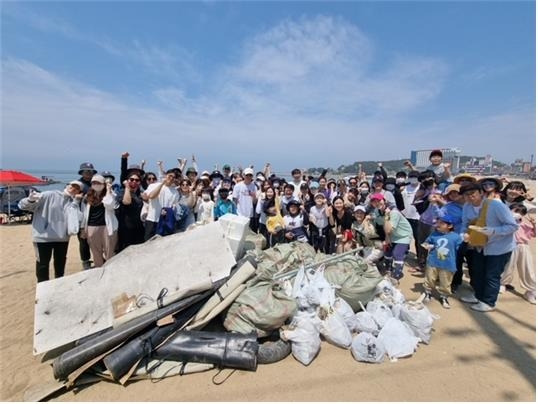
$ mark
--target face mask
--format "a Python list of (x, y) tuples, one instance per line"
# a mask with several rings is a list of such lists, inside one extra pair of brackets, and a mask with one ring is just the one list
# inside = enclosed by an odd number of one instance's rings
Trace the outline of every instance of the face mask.
[(360, 193), (364, 195), (368, 194), (369, 190), (368, 188), (361, 188), (360, 191)]
[(414, 177), (410, 177), (409, 179), (409, 183), (412, 185), (414, 185), (418, 184), (418, 178)]
[(395, 185), (393, 184), (387, 184), (385, 187), (387, 191), (393, 191), (395, 189)]
[(202, 199), (205, 201), (209, 201), (210, 199), (210, 195), (208, 194), (204, 194), (206, 193), (202, 194)]
[(404, 184), (405, 183), (405, 179), (403, 178), (397, 178), (396, 181), (397, 184), (400, 185)]
[(92, 184), (91, 187), (94, 191), (99, 192), (100, 192), (104, 189), (104, 185), (102, 184)]

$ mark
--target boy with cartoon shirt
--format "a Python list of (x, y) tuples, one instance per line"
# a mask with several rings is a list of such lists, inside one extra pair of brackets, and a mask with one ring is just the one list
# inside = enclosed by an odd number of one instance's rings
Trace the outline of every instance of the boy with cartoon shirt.
[(422, 301), (427, 302), (431, 299), (433, 290), (435, 290), (437, 281), (439, 281), (438, 291), (440, 296), (439, 300), (443, 308), (450, 309), (450, 305), (448, 301), (448, 297), (451, 293), (451, 287), (452, 279), (456, 270), (456, 262), (457, 252), (462, 241), (462, 236), (454, 231), (454, 226), (458, 220), (449, 214), (445, 214), (438, 218), (433, 232), (422, 245), (429, 252), (427, 260), (426, 277), (424, 284), (425, 291), (422, 295)]

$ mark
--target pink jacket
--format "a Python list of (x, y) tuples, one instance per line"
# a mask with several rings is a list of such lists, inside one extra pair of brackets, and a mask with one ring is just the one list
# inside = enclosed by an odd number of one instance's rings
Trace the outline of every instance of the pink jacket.
[(519, 228), (516, 232), (515, 235), (515, 240), (517, 244), (528, 244), (531, 239), (535, 237), (536, 237), (536, 230), (534, 226), (530, 223), (526, 221), (524, 221), (520, 223)]

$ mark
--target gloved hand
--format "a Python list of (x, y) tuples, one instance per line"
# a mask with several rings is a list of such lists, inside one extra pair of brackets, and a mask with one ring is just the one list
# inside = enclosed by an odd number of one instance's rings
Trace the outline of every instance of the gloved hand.
[(28, 198), (29, 201), (31, 202), (35, 202), (40, 199), (39, 198), (41, 194), (38, 192), (34, 190), (32, 190), (29, 195)]
[(494, 232), (495, 231), (491, 228), (487, 227), (479, 227), (475, 229), (477, 231), (488, 236), (491, 236)]

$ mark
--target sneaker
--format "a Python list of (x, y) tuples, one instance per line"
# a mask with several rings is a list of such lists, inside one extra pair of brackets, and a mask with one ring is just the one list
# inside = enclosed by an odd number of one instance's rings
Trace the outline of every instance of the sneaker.
[(526, 293), (525, 291), (524, 297), (528, 302), (532, 304), (536, 304), (536, 298), (535, 293), (528, 291)]
[(477, 311), (482, 312), (486, 312), (493, 311), (495, 308), (483, 302), (479, 301), (479, 302), (470, 306), (471, 309)]
[(469, 295), (467, 296), (463, 296), (459, 299), (463, 302), (466, 303), (476, 304), (480, 302), (479, 301), (474, 295)]
[(448, 301), (447, 297), (442, 297), (444, 296), (440, 297), (440, 302), (443, 308), (448, 309), (452, 308), (451, 307)]
[(502, 294), (506, 292), (506, 287), (505, 285), (501, 285), (499, 289), (499, 294)]

